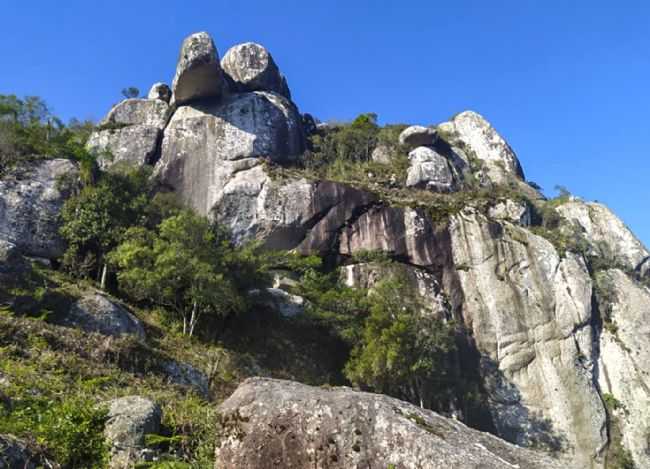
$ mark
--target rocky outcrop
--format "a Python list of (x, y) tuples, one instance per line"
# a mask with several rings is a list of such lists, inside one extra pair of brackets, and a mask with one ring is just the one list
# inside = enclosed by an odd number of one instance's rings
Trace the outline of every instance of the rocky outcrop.
[(167, 122), (170, 112), (169, 106), (163, 99), (127, 99), (113, 107), (106, 117), (102, 121), (98, 130), (92, 133), (87, 143), (88, 150), (96, 155), (99, 164), (102, 169), (107, 169), (112, 166), (119, 163), (133, 167), (137, 167), (154, 163), (157, 158), (162, 132)]
[(467, 209), (452, 218), (450, 228), (454, 270), (459, 285), (449, 291), (482, 356), (482, 368), (494, 423), (500, 436), (521, 445), (533, 445), (571, 453), (576, 468), (602, 467), (602, 455), (607, 442), (606, 414), (594, 377), (597, 355), (593, 347), (592, 282), (582, 258), (569, 253), (562, 259), (548, 241), (510, 223), (491, 221), (472, 209)]
[(177, 385), (190, 387), (202, 397), (207, 399), (209, 396), (209, 381), (207, 376), (201, 371), (189, 364), (173, 361), (166, 361), (161, 364), (162, 370), (167, 377), (169, 382)]
[[(276, 162), (285, 162), (302, 153), (304, 144), (300, 117), (293, 105), (281, 96), (265, 92), (255, 92), (235, 95), (218, 104), (198, 104), (180, 107), (174, 114), (166, 129), (162, 145), (162, 156), (157, 165), (156, 171), (161, 181), (178, 192), (183, 200), (201, 214), (207, 215), (221, 199), (228, 183), (237, 184), (233, 179), (240, 173), (250, 170), (267, 158)], [(254, 172), (255, 180), (251, 184), (264, 185), (265, 173)], [(241, 178), (251, 180), (242, 174)]]
[(77, 183), (78, 169), (74, 163), (65, 159), (51, 159), (27, 163), (9, 173), (0, 180), (0, 238), (15, 245), (26, 255), (54, 259), (63, 255), (65, 244), (59, 233), (59, 214), (64, 202)]
[(430, 190), (436, 192), (450, 192), (456, 189), (458, 186), (457, 182), (446, 158), (438, 153), (432, 148), (420, 146), (416, 148), (409, 153), (410, 166), (407, 175), (406, 186)]
[(43, 467), (41, 459), (30, 449), (26, 443), (10, 435), (6, 435), (0, 434), (0, 469), (35, 469), (38, 467)]
[(373, 150), (371, 154), (371, 158), (374, 162), (382, 164), (390, 164), (392, 160), (392, 154), (391, 149), (387, 146), (382, 144), (378, 144)]
[(488, 209), (488, 217), (495, 220), (507, 221), (524, 227), (532, 225), (532, 215), (531, 208), (529, 204), (521, 200), (504, 199), (499, 201)]
[(403, 130), (399, 136), (399, 144), (411, 148), (423, 146), (432, 146), (437, 138), (436, 132), (435, 128), (414, 125)]
[(504, 184), (513, 179), (524, 179), (523, 170), (515, 154), (509, 145), (483, 117), (473, 111), (465, 111), (455, 116), (451, 121), (438, 125), (436, 131), (437, 135), (448, 143), (457, 154), (466, 154), (468, 159), (473, 159), (479, 167), (475, 169), (481, 174), (477, 175), (479, 180), (485, 179), (495, 184)]
[(647, 437), (650, 433), (650, 379), (646, 366), (650, 361), (650, 325), (647, 320), (650, 309), (650, 290), (638, 284), (621, 271), (614, 269), (597, 273), (598, 295), (598, 302), (603, 324), (599, 343), (598, 382), (603, 394), (613, 397), (620, 408), (610, 408), (621, 428), (623, 445), (631, 453), (637, 468), (650, 467), (650, 442)]
[(13, 243), (0, 239), (0, 282), (9, 282), (27, 272), (30, 267), (28, 262), (22, 255), (17, 247)]
[(568, 220), (579, 225), (592, 250), (591, 254), (610, 261), (624, 268), (646, 274), (648, 268), (647, 261), (650, 257), (650, 253), (636, 237), (615, 214), (602, 204), (594, 202), (586, 202), (573, 197), (571, 200), (558, 206), (557, 211)]
[(241, 92), (260, 91), (267, 91), (274, 92), (290, 99), (291, 95), (285, 78), (280, 72), (270, 53), (261, 45), (251, 42), (237, 45), (228, 50), (221, 62), (222, 69), (232, 80), (236, 89)]
[(217, 444), (215, 467), (226, 469), (237, 468), (262, 469), (272, 465), (276, 467), (345, 469), (354, 467), (451, 469), (520, 467), (546, 469), (566, 467), (559, 462), (535, 452), (516, 447), (488, 434), (472, 430), (461, 423), (386, 396), (357, 392), (347, 388), (318, 388), (287, 381), (254, 378), (246, 380), (220, 407), (221, 419), (221, 434)]
[(171, 99), (171, 90), (167, 84), (160, 82), (156, 82), (158, 83), (153, 84), (148, 93), (147, 98), (151, 100), (157, 99), (167, 103), (169, 103)]
[(142, 323), (126, 309), (103, 294), (95, 292), (89, 292), (73, 304), (70, 310), (61, 321), (63, 325), (109, 336), (118, 337), (124, 335), (131, 335), (141, 339), (145, 339), (145, 332)]
[(222, 96), (224, 87), (223, 76), (217, 50), (211, 37), (205, 32), (199, 32), (189, 36), (183, 41), (172, 86), (172, 105), (178, 106), (194, 100), (201, 99), (217, 98)]
[(152, 451), (147, 449), (145, 443), (145, 435), (158, 433), (160, 429), (162, 414), (160, 407), (155, 403), (145, 398), (138, 396), (128, 396), (113, 400), (109, 404), (108, 419), (106, 423), (104, 432), (106, 439), (110, 446), (111, 459), (109, 465), (110, 469), (121, 469), (134, 466), (135, 462), (150, 460), (153, 456)]

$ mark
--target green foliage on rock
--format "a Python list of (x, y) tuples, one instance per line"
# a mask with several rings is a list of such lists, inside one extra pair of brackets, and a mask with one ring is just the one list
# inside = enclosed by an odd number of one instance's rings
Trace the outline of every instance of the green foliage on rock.
[(81, 122), (73, 120), (67, 126), (50, 112), (45, 102), (40, 97), (28, 96), (21, 99), (13, 95), (0, 95), (0, 176), (22, 161), (26, 161), (46, 158), (69, 158), (81, 162), (83, 167), (92, 165), (93, 157), (85, 150), (85, 144), (94, 127), (91, 122)]

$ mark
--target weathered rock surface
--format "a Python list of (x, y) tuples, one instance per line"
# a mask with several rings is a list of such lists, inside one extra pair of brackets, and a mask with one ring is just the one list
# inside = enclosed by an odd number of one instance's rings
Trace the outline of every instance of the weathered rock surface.
[(399, 144), (405, 146), (412, 148), (423, 146), (432, 146), (437, 138), (435, 128), (414, 125), (407, 128), (402, 131), (399, 137)]
[(343, 255), (350, 256), (363, 251), (384, 251), (395, 257), (417, 266), (443, 266), (448, 256), (448, 244), (446, 231), (433, 225), (430, 218), (423, 211), (407, 208), (383, 207), (379, 206), (366, 211), (358, 218), (344, 228), (341, 233), (339, 251)]
[(406, 186), (426, 189), (437, 192), (451, 192), (457, 188), (457, 184), (449, 164), (446, 158), (438, 153), (432, 148), (420, 146), (416, 148), (409, 153), (410, 166), (407, 175)]
[(132, 335), (140, 339), (146, 338), (144, 328), (141, 322), (125, 308), (99, 292), (89, 292), (73, 304), (69, 312), (62, 320), (63, 325), (79, 328), (88, 332), (93, 332), (116, 337), (124, 335)]
[(153, 84), (148, 93), (147, 98), (151, 100), (152, 99), (156, 99), (164, 101), (164, 102), (169, 103), (171, 98), (171, 90), (167, 84), (160, 82), (156, 82), (158, 83)]
[(141, 99), (135, 98), (124, 100), (113, 107), (99, 125), (102, 126), (141, 125), (164, 129), (169, 116), (169, 105), (164, 101), (160, 99)]
[(163, 371), (167, 376), (170, 383), (193, 388), (199, 395), (207, 399), (209, 395), (209, 381), (207, 376), (203, 372), (188, 364), (174, 361), (169, 361), (162, 363)]
[(29, 163), (11, 172), (0, 180), (0, 238), (14, 244), (26, 255), (51, 259), (61, 257), (65, 249), (65, 243), (58, 232), (60, 224), (59, 215), (64, 202), (71, 192), (72, 187), (77, 183), (78, 169), (74, 163), (65, 159), (51, 159)]
[(483, 117), (473, 111), (466, 111), (457, 115), (449, 122), (441, 124), (437, 127), (437, 134), (446, 141), (459, 153), (463, 153), (474, 158), (483, 165), (486, 178), (493, 183), (498, 184), (508, 183), (510, 179), (524, 179), (523, 170), (514, 152), (507, 143)]
[(506, 199), (498, 202), (493, 206), (489, 208), (488, 212), (489, 218), (506, 221), (526, 227), (531, 225), (532, 221), (532, 215), (530, 206), (526, 203), (522, 201), (518, 201), (510, 199)]
[(205, 32), (199, 32), (189, 36), (183, 41), (180, 52), (175, 75), (172, 85), (172, 105), (181, 105), (200, 98), (217, 98), (221, 96), (224, 88), (223, 77), (217, 50), (211, 37)]
[(96, 155), (100, 168), (106, 170), (112, 166), (120, 164), (132, 167), (138, 167), (153, 163), (157, 156), (159, 143), (162, 136), (161, 130), (155, 127), (144, 125), (132, 125), (121, 128), (109, 129), (93, 132), (87, 143), (88, 150)]
[(111, 459), (108, 467), (115, 469), (121, 469), (133, 466), (136, 462), (149, 459), (152, 455), (150, 450), (145, 447), (145, 434), (157, 434), (160, 429), (162, 414), (160, 407), (155, 403), (145, 398), (138, 396), (128, 396), (113, 400), (109, 404), (108, 420), (105, 425), (104, 435), (111, 447)]
[[(264, 92), (254, 92), (231, 96), (221, 104), (198, 104), (180, 107), (174, 114), (166, 129), (162, 145), (162, 156), (157, 165), (156, 171), (162, 182), (176, 190), (185, 202), (203, 215), (207, 215), (221, 199), (227, 184), (239, 184), (234, 179), (240, 173), (254, 170), (250, 177), (243, 176), (245, 186), (259, 186), (265, 183), (266, 176), (254, 167), (262, 162), (261, 157), (278, 162), (285, 162), (302, 153), (304, 143), (300, 118), (294, 106), (284, 98), (276, 94)], [(247, 191), (254, 191), (256, 187), (247, 187)]]
[(0, 434), (0, 469), (35, 469), (41, 467), (42, 461), (28, 447), (26, 443), (10, 435), (6, 435)]
[(253, 91), (267, 91), (274, 92), (290, 99), (291, 95), (285, 78), (280, 72), (270, 53), (261, 45), (251, 42), (237, 45), (228, 50), (221, 62), (222, 69), (233, 81), (238, 91), (248, 92)]
[(222, 435), (218, 443), (215, 466), (223, 469), (238, 468), (259, 469), (271, 466), (301, 468), (342, 468), (366, 467), (412, 469), (418, 468), (443, 469), (483, 469), (511, 467), (549, 469), (565, 467), (557, 461), (535, 452), (514, 446), (488, 434), (472, 430), (461, 423), (383, 395), (357, 392), (347, 388), (322, 389), (287, 381), (253, 378), (244, 382), (220, 407), (223, 422)]
[(373, 162), (384, 164), (390, 164), (392, 161), (392, 153), (389, 147), (382, 144), (378, 144), (373, 150), (371, 154), (371, 158)]
[(598, 369), (598, 383), (603, 393), (609, 394), (622, 404), (622, 408), (617, 413), (618, 420), (622, 421), (623, 444), (631, 453), (637, 468), (650, 467), (650, 442), (648, 438), (650, 431), (650, 377), (648, 373), (648, 363), (650, 363), (650, 324), (647, 319), (650, 312), (650, 290), (633, 281), (622, 271), (613, 269), (597, 274), (597, 280), (600, 292), (599, 299), (599, 307), (605, 326), (600, 335)]
[(582, 259), (569, 253), (562, 259), (548, 241), (508, 222), (492, 222), (470, 208), (452, 218), (450, 228), (453, 260), (460, 291), (449, 292), (462, 316), (481, 354), (485, 385), (489, 396), (491, 413), (499, 435), (509, 441), (526, 446), (534, 445), (571, 453), (576, 468), (602, 467), (602, 450), (607, 443), (606, 414), (595, 383), (594, 372), (597, 356), (593, 348), (594, 334), (592, 327), (592, 282)]
[(578, 224), (593, 250), (593, 254), (612, 261), (628, 269), (639, 271), (648, 269), (645, 264), (650, 257), (650, 253), (636, 237), (615, 214), (602, 204), (594, 202), (587, 202), (574, 198), (572, 200), (557, 207), (557, 211), (565, 218)]

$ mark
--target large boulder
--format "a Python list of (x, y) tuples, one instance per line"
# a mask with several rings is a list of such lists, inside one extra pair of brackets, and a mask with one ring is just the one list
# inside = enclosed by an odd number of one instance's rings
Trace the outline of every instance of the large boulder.
[(148, 93), (147, 98), (151, 100), (155, 99), (160, 100), (166, 103), (169, 103), (171, 99), (171, 90), (167, 84), (160, 82), (158, 82), (153, 84)]
[(159, 143), (162, 136), (161, 130), (155, 127), (143, 125), (133, 125), (120, 128), (106, 129), (93, 132), (87, 143), (87, 149), (96, 156), (100, 167), (105, 170), (115, 165), (127, 165), (132, 168), (154, 163), (157, 157)]
[(43, 461), (30, 449), (26, 443), (10, 435), (6, 435), (0, 434), (0, 469), (35, 469), (38, 467), (43, 467)]
[(288, 381), (259, 378), (247, 379), (220, 407), (221, 419), (220, 437), (217, 443), (215, 467), (226, 469), (242, 468), (255, 469), (272, 467), (348, 469), (364, 467), (412, 469), (420, 468), (443, 469), (501, 469), (505, 467), (536, 469), (558, 469), (566, 466), (544, 455), (509, 444), (491, 435), (473, 430), (458, 422), (387, 396), (358, 392), (348, 388), (319, 388)]
[(113, 301), (103, 294), (96, 292), (88, 292), (80, 299), (74, 303), (67, 314), (61, 320), (62, 324), (71, 327), (79, 328), (85, 331), (99, 333), (104, 335), (118, 337), (124, 335), (131, 335), (141, 339), (145, 339), (145, 332), (142, 323), (124, 307)]
[(9, 173), (0, 180), (0, 238), (15, 245), (26, 255), (51, 259), (57, 258), (63, 255), (66, 245), (59, 233), (60, 222), (59, 215), (64, 202), (71, 193), (78, 180), (78, 169), (75, 163), (65, 159), (51, 159), (27, 163)]
[(639, 240), (616, 215), (604, 205), (596, 202), (586, 202), (573, 197), (571, 200), (558, 206), (556, 210), (566, 219), (579, 225), (583, 234), (589, 243), (592, 254), (616, 264), (623, 268), (644, 273), (647, 268), (646, 263), (650, 257), (650, 253)]
[(228, 50), (221, 62), (222, 69), (233, 81), (238, 91), (271, 91), (290, 99), (291, 95), (285, 78), (280, 72), (270, 53), (261, 45), (251, 42), (237, 45)]
[(451, 121), (438, 125), (436, 130), (437, 135), (448, 143), (456, 153), (460, 155), (464, 154), (468, 160), (474, 160), (480, 167), (474, 169), (478, 171), (479, 180), (485, 179), (493, 184), (504, 184), (514, 180), (523, 180), (524, 176), (522, 168), (514, 152), (508, 144), (482, 116), (472, 111), (465, 111), (455, 116)]
[(109, 465), (110, 469), (122, 469), (128, 467), (133, 467), (135, 463), (152, 457), (151, 450), (146, 449), (145, 440), (145, 434), (156, 434), (160, 431), (162, 412), (158, 405), (148, 399), (138, 396), (128, 396), (113, 400), (109, 404), (108, 419), (106, 423), (104, 432), (106, 439), (110, 446), (110, 453), (111, 457)]
[(599, 346), (600, 351), (598, 363), (599, 367), (598, 382), (603, 393), (612, 396), (620, 408), (610, 408), (610, 412), (616, 413), (615, 419), (622, 434), (622, 444), (631, 453), (637, 468), (650, 467), (650, 382), (648, 367), (650, 360), (650, 325), (647, 318), (650, 313), (650, 289), (639, 285), (620, 270), (614, 269), (597, 273), (598, 302), (603, 328), (600, 335)]
[(28, 262), (22, 255), (16, 245), (5, 240), (0, 239), (0, 281), (7, 282), (11, 281), (27, 272), (30, 267)]
[(571, 454), (575, 468), (602, 467), (603, 450), (608, 443), (605, 408), (596, 385), (595, 369), (598, 353), (594, 348), (592, 297), (592, 282), (582, 257), (568, 253), (562, 258), (549, 241), (507, 221), (492, 221), (474, 209), (467, 208), (453, 217), (449, 227), (456, 285), (447, 290), (456, 310), (466, 325), (481, 356), (481, 370), (492, 416), (498, 435), (509, 441), (525, 446), (542, 447)]
[(178, 108), (166, 128), (162, 146), (162, 156), (155, 169), (161, 181), (177, 191), (185, 202), (203, 215), (207, 215), (221, 198), (225, 187), (238, 173), (251, 169), (260, 164), (264, 157), (276, 162), (289, 161), (302, 153), (304, 142), (300, 117), (292, 103), (277, 94), (262, 92), (254, 92), (231, 96), (220, 104), (197, 104)]
[(216, 47), (211, 37), (205, 32), (198, 32), (189, 36), (183, 41), (180, 52), (175, 75), (172, 85), (172, 105), (181, 105), (197, 99), (217, 98), (222, 95), (224, 87), (223, 76)]
[(399, 135), (399, 144), (405, 146), (412, 148), (423, 146), (432, 146), (437, 139), (436, 130), (435, 128), (420, 126), (419, 124), (405, 128)]
[(99, 129), (92, 133), (87, 143), (87, 149), (96, 155), (99, 164), (102, 169), (106, 169), (118, 163), (136, 167), (148, 164), (154, 163), (158, 155), (159, 145), (163, 130), (169, 117), (170, 111), (169, 105), (163, 99), (127, 99), (114, 106), (100, 124)]
[(438, 153), (434, 149), (427, 147), (421, 146), (416, 148), (409, 153), (409, 160), (410, 164), (407, 174), (406, 186), (420, 188), (430, 190), (436, 192), (450, 192), (456, 190), (458, 186), (456, 179), (447, 159)]

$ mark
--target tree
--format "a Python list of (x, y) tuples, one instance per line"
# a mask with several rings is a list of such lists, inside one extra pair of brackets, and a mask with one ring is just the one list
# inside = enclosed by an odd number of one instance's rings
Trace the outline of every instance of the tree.
[(230, 312), (240, 311), (243, 304), (234, 284), (226, 275), (227, 270), (224, 253), (214, 229), (205, 218), (185, 210), (162, 221), (155, 230), (139, 227), (130, 228), (125, 235), (124, 240), (110, 256), (111, 260), (119, 269), (118, 278), (120, 288), (137, 301), (146, 301), (164, 308), (182, 322), (183, 334), (192, 336), (200, 318), (205, 315), (225, 316)]
[(132, 87), (123, 88), (121, 92), (124, 97), (124, 98), (129, 99), (134, 98), (138, 98), (140, 94), (140, 92), (138, 88), (134, 87), (130, 86)]
[(119, 244), (128, 227), (143, 223), (147, 214), (149, 186), (148, 173), (144, 168), (122, 173), (104, 173), (96, 185), (85, 186), (79, 194), (67, 200), (62, 210), (62, 222), (61, 233), (69, 244), (63, 260), (65, 266), (71, 271), (89, 277), (94, 271), (100, 283), (101, 289), (105, 288), (108, 271), (107, 254)]
[(431, 408), (435, 405), (436, 400), (449, 386), (450, 377), (447, 365), (447, 359), (454, 348), (453, 329), (441, 320), (423, 312), (414, 294), (401, 281), (392, 279), (380, 282), (370, 293), (370, 313), (365, 322), (360, 339), (352, 351), (351, 357), (345, 367), (345, 374), (354, 385), (407, 400), (422, 407)]

